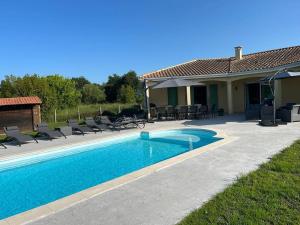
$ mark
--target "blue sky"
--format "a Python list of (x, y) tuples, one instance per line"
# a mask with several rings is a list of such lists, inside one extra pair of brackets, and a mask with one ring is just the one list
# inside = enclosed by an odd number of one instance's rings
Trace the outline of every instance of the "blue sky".
[(29, 73), (37, 73), (42, 75), (53, 74), (61, 74), (68, 77), (83, 75), (94, 82), (101, 82), (106, 81), (108, 75), (115, 73), (122, 74), (130, 70), (134, 70), (140, 74), (198, 58), (222, 57), (233, 56), (233, 46), (242, 45), (246, 53), (296, 45), (300, 45), (300, 0), (275, 1), (267, 0), (236, 1), (222, 0), (203, 1), (199, 0), (66, 0), (0, 0), (0, 79), (9, 74), (22, 75)]

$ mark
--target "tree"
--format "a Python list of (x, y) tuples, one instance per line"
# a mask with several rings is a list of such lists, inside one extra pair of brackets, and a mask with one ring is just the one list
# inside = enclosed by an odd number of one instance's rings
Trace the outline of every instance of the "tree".
[(108, 77), (108, 81), (105, 85), (105, 89), (106, 99), (108, 102), (116, 102), (118, 98), (118, 93), (122, 85), (122, 77), (116, 74), (115, 74)]
[(38, 96), (42, 101), (41, 110), (44, 117), (49, 111), (55, 107), (56, 103), (55, 95), (53, 90), (51, 90), (47, 81), (44, 77), (40, 77), (35, 74), (33, 75), (26, 75), (22, 78), (13, 76), (6, 76), (5, 79), (1, 83), (1, 97), (7, 97), (30, 96)]
[(130, 71), (128, 72), (122, 76), (122, 84), (124, 85), (128, 85), (132, 87), (135, 91), (137, 91), (139, 87), (140, 81), (138, 78), (138, 77), (135, 71)]
[(89, 104), (100, 103), (104, 102), (105, 100), (105, 95), (104, 91), (99, 85), (95, 84), (85, 84), (82, 91), (82, 99), (83, 103)]
[(131, 86), (127, 85), (122, 85), (120, 90), (119, 93), (119, 101), (123, 103), (135, 103), (136, 101), (136, 96), (134, 95), (136, 95), (134, 90)]
[(84, 76), (79, 76), (81, 77), (73, 77), (71, 80), (75, 82), (75, 85), (76, 89), (81, 91), (86, 84), (90, 84), (90, 81), (85, 78)]
[(64, 78), (63, 76), (57, 75), (51, 75), (46, 77), (48, 83), (50, 88), (53, 90), (56, 100), (56, 107), (60, 109), (66, 108), (69, 107), (73, 107), (79, 104), (81, 99), (81, 95), (80, 91), (76, 89), (75, 84), (75, 82), (70, 79)]
[(0, 92), (0, 96), (3, 97), (7, 97), (5, 98), (11, 97), (15, 97), (16, 89), (14, 85), (16, 80), (17, 80), (17, 77), (10, 75), (11, 76), (6, 76), (4, 80), (1, 81)]

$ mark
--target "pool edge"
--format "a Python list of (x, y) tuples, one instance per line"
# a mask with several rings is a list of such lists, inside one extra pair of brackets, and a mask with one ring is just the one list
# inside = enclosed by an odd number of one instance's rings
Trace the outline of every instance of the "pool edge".
[[(16, 224), (27, 224), (38, 220), (51, 215), (68, 208), (94, 197), (119, 187), (153, 173), (160, 170), (164, 169), (186, 160), (197, 156), (203, 153), (229, 143), (239, 138), (228, 135), (221, 130), (217, 129), (210, 128), (206, 130), (216, 131), (215, 137), (223, 138), (220, 140), (193, 150), (162, 161), (157, 163), (133, 172), (114, 179), (84, 190), (68, 196), (49, 203), (38, 207), (15, 215), (4, 219), (0, 220), (0, 225), (9, 224), (9, 225)], [(163, 128), (161, 129), (156, 129), (155, 131), (169, 130), (171, 128)], [(194, 128), (200, 128), (195, 126), (190, 126), (185, 129)], [(92, 142), (88, 142), (84, 144), (91, 143)], [(182, 129), (181, 127), (176, 129)]]

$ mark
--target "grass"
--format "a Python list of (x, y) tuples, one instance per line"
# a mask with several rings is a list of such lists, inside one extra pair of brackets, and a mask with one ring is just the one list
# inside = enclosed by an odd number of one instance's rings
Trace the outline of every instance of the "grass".
[[(61, 110), (57, 110), (57, 121), (59, 122), (63, 122), (70, 118), (79, 119), (78, 110), (79, 107), (80, 117), (83, 118), (87, 116), (94, 116), (98, 114), (101, 106), (101, 108), (102, 112), (107, 111), (117, 114), (119, 110), (119, 105), (121, 110), (125, 108), (129, 108), (133, 106), (133, 104), (112, 103), (107, 103), (105, 104), (98, 104), (80, 105), (77, 107)], [(54, 123), (54, 111), (50, 116), (46, 116), (48, 117), (47, 122), (50, 123)]]
[(209, 201), (200, 208), (194, 211), (181, 221), (179, 225), (225, 224), (233, 225), (237, 224), (250, 225), (258, 224), (271, 225), (277, 225), (300, 224), (300, 141), (297, 141), (291, 146), (272, 158), (269, 162), (264, 164), (257, 170), (249, 174), (238, 179), (236, 183), (229, 187)]

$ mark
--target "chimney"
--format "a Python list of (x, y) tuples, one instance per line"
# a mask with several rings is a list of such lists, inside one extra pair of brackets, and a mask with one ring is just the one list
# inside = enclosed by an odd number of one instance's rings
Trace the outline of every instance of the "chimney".
[(237, 60), (241, 60), (243, 58), (242, 53), (242, 47), (241, 46), (237, 46), (236, 48), (235, 46), (235, 57)]

